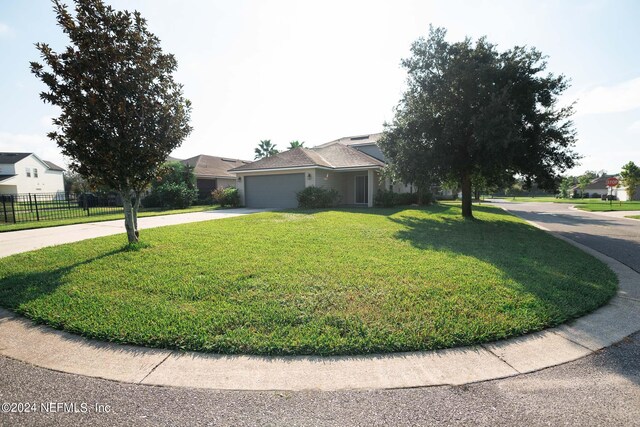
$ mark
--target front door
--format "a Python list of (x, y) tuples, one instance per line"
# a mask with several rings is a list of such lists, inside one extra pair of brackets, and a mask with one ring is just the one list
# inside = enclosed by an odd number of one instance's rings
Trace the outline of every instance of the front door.
[(367, 174), (362, 176), (355, 176), (355, 204), (368, 204), (368, 178)]

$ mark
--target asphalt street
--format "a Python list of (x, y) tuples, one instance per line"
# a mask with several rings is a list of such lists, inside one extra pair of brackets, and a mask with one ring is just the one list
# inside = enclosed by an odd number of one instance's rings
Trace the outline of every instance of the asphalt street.
[[(463, 386), (447, 386), (411, 389), (320, 392), (234, 392), (132, 385), (56, 372), (0, 357), (0, 403), (3, 411), (11, 408), (3, 403), (29, 404), (30, 413), (0, 412), (0, 425), (191, 425), (360, 426), (395, 425), (495, 425), (499, 426), (576, 425), (586, 426), (607, 425), (640, 426), (640, 332), (618, 344), (577, 361), (525, 375)], [(511, 211), (604, 253), (640, 271), (640, 223), (622, 219), (611, 219), (569, 210), (567, 205), (546, 204), (508, 204)]]

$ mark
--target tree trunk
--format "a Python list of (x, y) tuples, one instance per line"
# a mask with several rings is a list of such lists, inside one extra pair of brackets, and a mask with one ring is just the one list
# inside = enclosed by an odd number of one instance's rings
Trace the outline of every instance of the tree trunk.
[(131, 200), (131, 191), (127, 190), (120, 193), (122, 199), (124, 211), (125, 221), (125, 228), (127, 233), (128, 243), (130, 244), (138, 242), (138, 236), (137, 227), (135, 223), (134, 210)]
[(133, 221), (135, 233), (136, 237), (139, 238), (138, 219), (138, 213), (140, 205), (141, 197), (142, 192), (136, 191), (135, 196), (135, 202), (133, 205)]
[(471, 177), (469, 172), (463, 172), (461, 181), (462, 203), (462, 216), (465, 218), (473, 218), (472, 209), (472, 190)]

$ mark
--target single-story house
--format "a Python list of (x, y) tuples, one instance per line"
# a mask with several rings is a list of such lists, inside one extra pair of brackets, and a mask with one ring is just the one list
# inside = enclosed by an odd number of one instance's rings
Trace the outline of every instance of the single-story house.
[[(376, 144), (382, 133), (341, 138), (312, 148), (296, 148), (247, 164), (242, 165), (230, 170), (236, 177), (236, 183), (243, 206), (257, 208), (290, 208), (297, 207), (296, 194), (307, 187), (314, 186), (337, 190), (341, 197), (340, 205), (373, 206), (374, 195), (382, 188), (391, 188), (391, 184), (383, 179), (381, 173), (385, 163), (385, 156)], [(411, 186), (395, 184), (393, 189), (398, 192), (411, 192)]]
[(183, 160), (173, 159), (181, 162), (193, 168), (193, 172), (196, 177), (198, 191), (201, 198), (208, 197), (215, 188), (236, 187), (236, 176), (228, 171), (231, 169), (252, 163), (249, 161), (204, 155), (197, 156)]
[(33, 153), (0, 152), (0, 194), (23, 194), (30, 193), (49, 194), (64, 197), (64, 179), (63, 177), (64, 169), (54, 163), (41, 159)]
[[(627, 190), (620, 175), (606, 175), (606, 174), (593, 180), (584, 188), (584, 193), (590, 197), (599, 197), (603, 195), (611, 195), (615, 196), (617, 200), (624, 201), (630, 200)], [(611, 189), (607, 186), (607, 179), (614, 177), (618, 179), (620, 183), (620, 185)], [(575, 186), (572, 191), (580, 197), (581, 191), (580, 186)], [(640, 199), (640, 188), (638, 188), (632, 200), (636, 200)]]

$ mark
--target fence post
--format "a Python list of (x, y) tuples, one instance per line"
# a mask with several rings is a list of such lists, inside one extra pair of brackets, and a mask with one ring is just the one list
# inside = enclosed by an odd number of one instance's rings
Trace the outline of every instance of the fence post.
[(4, 222), (6, 223), (8, 222), (8, 218), (6, 208), (6, 196), (4, 195), (2, 195), (2, 202), (4, 218)]
[(12, 194), (10, 197), (12, 213), (13, 221), (14, 224), (18, 223), (17, 222), (15, 212), (14, 196)]
[(36, 218), (38, 222), (39, 220), (39, 213), (37, 199), (37, 194), (34, 194), (34, 201), (36, 213)]
[(86, 191), (83, 195), (84, 195), (83, 200), (84, 207), (87, 213), (87, 216), (90, 216), (89, 207), (88, 199)]

